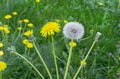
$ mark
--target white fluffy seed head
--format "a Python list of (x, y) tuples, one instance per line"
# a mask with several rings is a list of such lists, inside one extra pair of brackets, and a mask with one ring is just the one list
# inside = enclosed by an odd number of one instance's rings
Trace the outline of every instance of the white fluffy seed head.
[(65, 25), (63, 28), (63, 33), (66, 38), (72, 39), (76, 39), (77, 40), (82, 38), (84, 34), (84, 29), (83, 25), (77, 22), (69, 22), (66, 24)]

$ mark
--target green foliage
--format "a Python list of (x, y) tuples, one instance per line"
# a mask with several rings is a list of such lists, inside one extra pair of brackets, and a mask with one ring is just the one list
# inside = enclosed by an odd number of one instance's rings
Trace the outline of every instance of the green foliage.
[[(35, 50), (33, 49), (26, 49), (25, 45), (22, 44), (23, 38), (24, 40), (23, 34), (16, 31), (17, 27), (19, 27), (17, 21), (23, 19), (29, 19), (34, 25), (33, 29), (34, 31), (34, 35), (37, 47), (51, 72), (54, 79), (56, 79), (56, 75), (53, 58), (51, 51), (52, 51), (51, 46), (51, 39), (50, 37), (44, 38), (40, 35), (40, 29), (46, 22), (53, 21), (60, 19), (61, 31), (60, 33), (55, 35), (55, 47), (60, 76), (60, 79), (62, 79), (63, 78), (69, 50), (68, 43), (70, 41), (63, 37), (62, 30), (64, 24), (63, 20), (71, 21), (75, 21), (79, 22), (83, 24), (85, 28), (85, 34), (83, 38), (83, 39), (90, 36), (90, 38), (83, 40), (78, 40), (77, 43), (77, 47), (73, 49), (73, 53), (71, 61), (69, 75), (68, 79), (72, 79), (72, 78), (74, 74), (77, 70), (80, 64), (80, 60), (81, 60), (85, 57), (86, 53), (89, 49), (94, 39), (94, 37), (97, 31), (101, 32), (102, 35), (97, 43), (94, 47), (90, 55), (87, 60), (87, 65), (83, 68), (79, 75), (77, 79), (119, 79), (120, 77), (120, 62), (117, 57), (120, 57), (119, 45), (120, 45), (118, 41), (120, 41), (120, 1), (118, 0), (41, 0), (41, 2), (36, 4), (35, 0), (1, 0), (0, 3), (0, 21), (4, 26), (4, 24), (8, 24), (8, 21), (4, 19), (4, 16), (8, 14), (12, 14), (13, 11), (17, 11), (18, 15), (12, 17), (9, 21), (9, 25), (10, 33), (8, 36), (8, 44), (5, 45), (3, 49), (5, 53), (3, 57), (1, 59), (7, 62), (8, 67), (7, 68), (3, 73), (3, 79), (40, 79), (39, 75), (33, 70), (31, 66), (18, 56), (14, 55), (7, 50), (7, 47), (14, 46), (17, 52), (24, 56), (32, 62), (45, 77), (47, 79), (49, 79), (49, 76), (48, 76), (46, 71), (38, 57)], [(5, 41), (5, 37), (1, 31), (0, 33), (0, 39), (3, 43)], [(103, 5), (104, 6), (99, 6), (98, 3), (102, 1)], [(91, 35), (90, 30), (94, 30), (92, 34)], [(21, 25), (25, 27), (25, 24)], [(24, 53), (26, 50), (26, 54)]]

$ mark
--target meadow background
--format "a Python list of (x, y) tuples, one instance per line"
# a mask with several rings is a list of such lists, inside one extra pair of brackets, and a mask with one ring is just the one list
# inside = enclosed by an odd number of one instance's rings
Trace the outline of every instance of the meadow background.
[[(68, 54), (68, 44), (69, 40), (64, 37), (62, 31), (62, 29), (65, 23), (64, 21), (69, 21), (67, 22), (76, 21), (84, 25), (85, 29), (85, 34), (83, 38), (85, 40), (78, 40), (77, 43), (77, 47), (74, 48), (71, 62), (70, 67), (69, 75), (68, 79), (72, 79), (72, 77), (75, 72), (78, 68), (80, 64), (80, 60), (85, 56), (91, 45), (94, 39), (96, 32), (101, 32), (101, 36), (98, 41), (95, 45), (89, 57), (86, 62), (87, 62), (87, 65), (83, 68), (79, 74), (77, 79), (120, 79), (120, 0), (41, 0), (39, 4), (34, 0), (0, 0), (0, 24), (2, 25), (9, 24), (10, 33), (8, 35), (8, 41), (7, 39), (8, 44), (4, 45), (5, 46), (1, 49), (4, 51), (4, 55), (0, 59), (5, 62), (7, 63), (7, 69), (3, 71), (3, 79), (40, 79), (39, 75), (37, 74), (31, 66), (18, 56), (14, 54), (10, 53), (11, 52), (6, 49), (11, 46), (15, 48), (17, 52), (24, 56), (32, 62), (40, 71), (45, 77), (46, 79), (50, 79), (49, 78), (46, 72), (46, 71), (38, 57), (34, 48), (28, 50), (22, 42), (24, 38), (27, 38), (25, 36), (21, 35), (19, 37), (19, 32), (17, 29), (20, 25), (18, 24), (18, 20), (29, 19), (31, 23), (34, 23), (33, 32), (36, 42), (36, 44), (42, 56), (49, 68), (51, 73), (52, 73), (53, 79), (56, 79), (56, 75), (53, 61), (53, 57), (51, 53), (51, 38), (49, 37), (45, 38), (41, 36), (40, 31), (41, 27), (46, 23), (52, 21), (59, 21), (61, 28), (61, 32), (55, 35), (55, 45), (58, 64), (59, 69), (60, 79), (62, 79), (63, 76)], [(12, 18), (8, 21), (3, 17), (8, 14), (12, 15)], [(5, 37), (4, 39), (1, 32), (0, 35), (0, 41), (5, 41)], [(13, 17), (12, 12), (16, 11), (18, 15), (14, 16)], [(22, 27), (26, 26), (23, 22)], [(22, 28), (25, 29), (29, 29), (27, 26), (26, 28)]]

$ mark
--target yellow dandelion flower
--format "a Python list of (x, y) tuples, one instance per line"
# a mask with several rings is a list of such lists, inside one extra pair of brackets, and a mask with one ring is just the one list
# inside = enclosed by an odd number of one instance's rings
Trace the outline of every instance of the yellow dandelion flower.
[(7, 15), (3, 18), (7, 19), (11, 19), (13, 17), (11, 15)]
[(69, 22), (66, 20), (64, 20), (65, 25), (67, 23)]
[(11, 14), (16, 15), (17, 15), (17, 11), (16, 13), (15, 11)]
[(33, 48), (33, 44), (29, 42), (28, 44), (27, 42), (27, 48)]
[(86, 61), (82, 60), (80, 62), (81, 65), (85, 66), (87, 64)]
[(103, 3), (101, 2), (98, 3), (99, 6), (103, 6)]
[(18, 27), (17, 30), (21, 31), (23, 29), (20, 27)]
[(26, 23), (28, 23), (30, 21), (27, 19), (22, 20)]
[(31, 23), (26, 24), (29, 26), (27, 27), (33, 27), (33, 24)]
[(8, 27), (7, 23), (6, 25), (5, 23), (4, 27)]
[(7, 68), (7, 64), (4, 62), (0, 61), (0, 71), (2, 71), (6, 69)]
[(0, 48), (3, 47), (3, 43), (0, 42)]
[(38, 3), (42, 0), (36, 0), (37, 4)]
[(94, 30), (92, 28), (90, 31), (90, 34), (93, 34)]
[(29, 30), (25, 32), (24, 31), (24, 35), (28, 37), (29, 36), (33, 34), (33, 30)]
[(23, 22), (23, 20), (19, 20), (16, 22), (21, 23)]
[(3, 26), (0, 26), (0, 31), (3, 30)]
[(40, 32), (44, 38), (45, 37), (52, 35), (55, 35), (55, 31), (56, 33), (60, 31), (60, 25), (56, 22), (49, 22), (47, 23), (41, 28)]
[(58, 22), (56, 23), (59, 23), (61, 21), (58, 19), (54, 21)]
[(3, 51), (0, 51), (0, 56), (1, 56), (5, 53)]
[(68, 44), (72, 47), (75, 47), (77, 44), (75, 42), (71, 42)]
[(3, 29), (6, 34), (9, 34), (10, 32), (11, 31), (7, 28), (9, 27), (4, 27)]
[(29, 42), (29, 40), (28, 39), (24, 39), (23, 42), (23, 44), (27, 45)]

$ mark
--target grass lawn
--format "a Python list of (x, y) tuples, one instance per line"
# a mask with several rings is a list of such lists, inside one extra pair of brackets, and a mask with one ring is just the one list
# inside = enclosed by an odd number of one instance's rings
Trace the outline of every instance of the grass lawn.
[[(0, 79), (120, 79), (120, 0), (42, 0), (39, 2), (35, 2), (38, 0), (0, 0), (0, 75)], [(70, 38), (65, 36), (63, 32), (63, 28), (70, 22), (78, 22), (82, 26), (84, 27), (84, 34), (81, 39), (76, 40)], [(56, 29), (54, 32), (45, 33), (46, 31), (41, 32), (44, 28), (45, 25), (48, 31)], [(101, 35), (97, 41), (96, 33), (101, 33)], [(75, 28), (74, 23), (73, 23), (72, 28)], [(1, 62), (4, 62), (5, 66), (1, 64)], [(78, 71), (78, 73), (75, 78), (76, 71)], [(96, 44), (92, 47), (93, 42)], [(79, 27), (78, 29), (72, 29), (79, 31)], [(69, 29), (65, 30), (69, 32)], [(51, 27), (55, 25), (56, 27)], [(57, 30), (57, 25), (59, 27)], [(68, 65), (68, 70), (66, 69)], [(70, 55), (71, 52), (71, 57)]]

